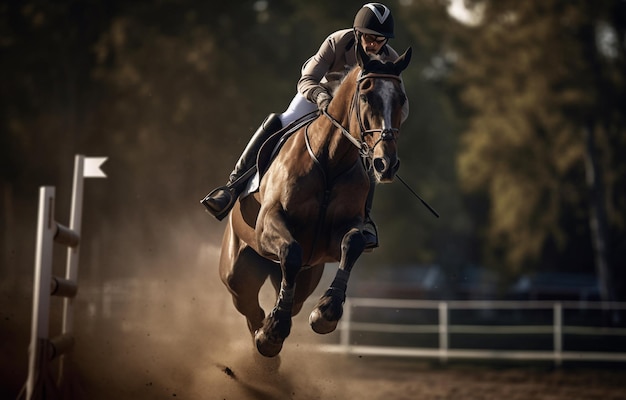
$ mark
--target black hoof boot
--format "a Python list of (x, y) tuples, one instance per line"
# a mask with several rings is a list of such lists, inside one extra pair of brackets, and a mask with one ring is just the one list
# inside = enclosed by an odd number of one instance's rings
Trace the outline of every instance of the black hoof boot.
[(365, 223), (362, 231), (365, 238), (365, 247), (364, 252), (372, 252), (375, 248), (379, 247), (379, 243), (378, 238), (377, 229), (373, 221), (368, 218)]

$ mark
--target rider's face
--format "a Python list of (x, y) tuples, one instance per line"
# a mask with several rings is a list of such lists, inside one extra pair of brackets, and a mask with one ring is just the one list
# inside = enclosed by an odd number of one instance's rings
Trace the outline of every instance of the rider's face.
[(372, 54), (377, 54), (385, 44), (387, 40), (385, 37), (368, 34), (362, 34), (361, 37), (361, 44), (367, 53)]

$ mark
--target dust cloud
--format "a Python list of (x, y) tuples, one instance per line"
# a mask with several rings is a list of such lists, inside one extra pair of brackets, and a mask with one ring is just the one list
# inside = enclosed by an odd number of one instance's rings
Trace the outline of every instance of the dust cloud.
[[(187, 258), (179, 254), (171, 259), (169, 268), (160, 268), (117, 282), (111, 282), (92, 297), (99, 299), (101, 306), (86, 302), (84, 314), (93, 314), (76, 350), (76, 364), (80, 366), (84, 390), (94, 399), (136, 399), (169, 398), (198, 399), (299, 399), (334, 398), (339, 388), (331, 382), (323, 382), (318, 371), (332, 367), (332, 363), (325, 362), (323, 355), (315, 354), (311, 347), (314, 334), (308, 327), (306, 316), (298, 316), (294, 321), (294, 328), (279, 358), (268, 359), (256, 353), (244, 319), (233, 307), (230, 295), (220, 281), (217, 272), (218, 250), (216, 244), (199, 244), (195, 253), (186, 250)], [(263, 304), (267, 309), (273, 300), (270, 287), (266, 286), (262, 293)], [(188, 248), (193, 239), (182, 236), (176, 249)], [(102, 309), (97, 318), (95, 310)]]
[[(79, 276), (79, 292), (75, 302), (75, 347), (67, 365), (66, 390), (85, 399), (257, 399), (342, 399), (342, 383), (333, 379), (335, 363), (325, 357), (333, 357), (317, 352), (314, 345), (320, 341), (308, 326), (308, 313), (319, 296), (311, 296), (311, 305), (294, 319), (292, 331), (279, 357), (270, 359), (260, 356), (255, 349), (244, 318), (235, 310), (229, 293), (219, 279), (217, 268), (219, 256), (219, 240), (203, 238), (219, 236), (224, 226), (203, 213), (202, 220), (177, 226), (160, 233), (160, 243), (149, 246), (139, 243), (140, 237), (129, 232), (124, 236), (127, 246), (119, 247), (112, 253), (97, 250), (99, 267), (86, 266)], [(22, 348), (9, 356), (17, 360), (10, 368), (13, 380), (23, 377), (22, 385), (26, 379), (27, 343), (30, 325), (30, 317), (19, 319), (19, 329), (14, 326), (13, 342)], [(52, 299), (50, 336), (59, 333), (60, 302)], [(261, 294), (262, 305), (269, 311), (273, 302), (273, 293), (268, 282)], [(25, 309), (20, 315), (30, 315), (30, 304)], [(32, 292), (32, 288), (22, 284), (24, 292)], [(80, 260), (86, 265), (97, 260)], [(324, 280), (318, 290), (326, 289)], [(208, 228), (220, 232), (203, 232)]]

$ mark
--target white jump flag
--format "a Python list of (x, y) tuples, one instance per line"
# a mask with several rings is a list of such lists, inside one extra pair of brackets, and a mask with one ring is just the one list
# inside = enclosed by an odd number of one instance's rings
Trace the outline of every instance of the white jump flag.
[(84, 157), (84, 164), (83, 177), (96, 178), (106, 178), (106, 174), (100, 169), (101, 165), (106, 161), (108, 157)]

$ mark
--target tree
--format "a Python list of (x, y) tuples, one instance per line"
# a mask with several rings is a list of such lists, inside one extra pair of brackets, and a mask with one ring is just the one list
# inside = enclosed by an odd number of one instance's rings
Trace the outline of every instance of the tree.
[[(616, 277), (615, 260), (610, 258), (610, 247), (618, 247), (608, 237), (611, 230), (623, 238), (623, 212), (618, 207), (624, 179), (611, 171), (624, 171), (624, 161), (616, 157), (616, 145), (622, 145), (626, 126), (621, 106), (626, 90), (623, 79), (626, 75), (623, 38), (624, 26), (624, 3), (617, 1), (570, 1), (551, 0), (540, 2), (484, 1), (485, 11), (481, 25), (469, 29), (466, 44), (457, 48), (459, 60), (453, 82), (459, 88), (463, 105), (470, 115), (468, 130), (464, 133), (458, 164), (465, 190), (485, 192), (491, 204), (486, 234), (487, 256), (491, 263), (503, 263), (513, 270), (529, 269), (534, 265), (543, 268), (585, 268), (593, 263), (592, 248), (596, 250), (595, 265), (605, 299), (613, 299), (612, 277)], [(587, 158), (587, 174), (594, 177), (590, 191), (585, 184), (585, 158)], [(559, 265), (568, 262), (576, 265)]]

